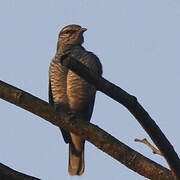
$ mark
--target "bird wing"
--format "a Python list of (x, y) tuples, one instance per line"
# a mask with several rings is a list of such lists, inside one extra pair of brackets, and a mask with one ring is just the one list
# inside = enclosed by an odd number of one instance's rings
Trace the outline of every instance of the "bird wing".
[[(79, 112), (81, 118), (85, 119), (86, 121), (90, 121), (90, 120), (93, 110), (95, 98), (96, 90), (95, 86), (94, 86), (90, 84), (85, 80), (70, 70), (68, 71), (67, 80), (67, 93), (69, 105), (71, 110), (74, 110), (76, 113)], [(71, 56), (78, 60), (79, 61), (91, 70), (96, 73), (100, 75), (102, 74), (102, 66), (97, 56), (95, 55), (91, 52), (86, 51), (83, 47), (78, 47), (72, 50)]]

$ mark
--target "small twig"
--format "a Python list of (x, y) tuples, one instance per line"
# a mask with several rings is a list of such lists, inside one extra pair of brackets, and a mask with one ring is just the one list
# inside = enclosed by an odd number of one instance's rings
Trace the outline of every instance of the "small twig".
[(133, 141), (138, 142), (140, 142), (145, 144), (146, 145), (151, 149), (152, 149), (152, 150), (154, 154), (158, 154), (162, 156), (163, 156), (161, 152), (161, 151), (156, 148), (150, 143), (149, 143), (147, 139), (145, 138), (141, 140), (137, 138)]

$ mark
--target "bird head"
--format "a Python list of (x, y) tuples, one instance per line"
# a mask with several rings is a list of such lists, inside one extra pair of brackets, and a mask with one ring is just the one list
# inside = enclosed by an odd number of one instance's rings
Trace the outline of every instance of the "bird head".
[(84, 42), (83, 33), (87, 30), (86, 28), (82, 28), (82, 27), (78, 25), (72, 24), (73, 25), (69, 25), (65, 27), (60, 31), (59, 36), (57, 47), (57, 51), (58, 50), (60, 49), (61, 51), (66, 50), (71, 47), (76, 45), (80, 45)]

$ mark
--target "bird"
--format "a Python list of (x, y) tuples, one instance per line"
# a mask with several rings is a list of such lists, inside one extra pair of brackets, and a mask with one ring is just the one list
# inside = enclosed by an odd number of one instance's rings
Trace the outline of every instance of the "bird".
[[(56, 53), (51, 61), (49, 69), (49, 102), (58, 112), (63, 111), (69, 112), (73, 113), (76, 117), (88, 122), (90, 121), (93, 111), (96, 93), (96, 87), (88, 83), (88, 82), (66, 67), (61, 65), (60, 61), (57, 57), (62, 55), (62, 56), (68, 52), (71, 56), (79, 61), (86, 66), (95, 73), (102, 76), (102, 65), (99, 59), (96, 55), (91, 52), (87, 51), (82, 45), (84, 41), (83, 34), (87, 29), (75, 24), (70, 24), (62, 29), (59, 34), (58, 39)], [(84, 158), (84, 148), (85, 140), (72, 132), (68, 132), (60, 128), (64, 139), (65, 143), (69, 144), (69, 160), (68, 171), (71, 176), (76, 175), (83, 175), (85, 167)]]

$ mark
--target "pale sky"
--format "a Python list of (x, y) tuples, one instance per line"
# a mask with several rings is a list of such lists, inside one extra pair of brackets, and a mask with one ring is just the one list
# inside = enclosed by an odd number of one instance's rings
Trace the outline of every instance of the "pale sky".
[[(48, 70), (50, 62), (55, 53), (58, 34), (63, 27), (69, 24), (78, 24), (89, 29), (85, 33), (85, 38), (84, 47), (88, 50), (93, 52), (100, 58), (104, 71), (103, 76), (136, 97), (156, 122), (174, 147), (177, 153), (180, 154), (180, 144), (179, 137), (180, 125), (179, 118), (180, 96), (180, 80), (179, 76), (180, 68), (180, 1), (176, 0), (153, 0), (149, 1), (139, 0), (116, 0), (112, 1), (94, 0), (41, 0), (37, 1), (33, 0), (29, 1), (19, 0), (7, 0), (0, 3), (0, 20), (1, 24), (0, 33), (0, 60), (1, 64), (0, 69), (0, 79), (26, 91), (46, 101), (48, 100)], [(68, 147), (64, 142), (59, 129), (46, 121), (26, 111), (0, 99), (1, 118), (0, 133), (0, 140), (1, 144), (0, 153), (0, 162), (23, 173), (45, 180), (73, 179), (67, 172), (68, 162)], [(134, 142), (134, 138), (145, 138), (151, 140), (135, 119), (124, 107), (98, 91), (95, 108), (91, 122), (102, 128), (121, 141), (142, 154), (166, 167), (168, 166), (163, 158), (153, 154), (151, 150), (142, 144)], [(80, 180), (113, 179), (111, 180), (124, 179), (143, 180), (145, 178), (130, 170), (120, 163), (98, 149), (93, 145), (86, 141), (85, 154), (85, 174), (81, 177), (74, 177), (73, 180)]]

